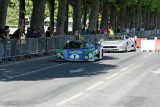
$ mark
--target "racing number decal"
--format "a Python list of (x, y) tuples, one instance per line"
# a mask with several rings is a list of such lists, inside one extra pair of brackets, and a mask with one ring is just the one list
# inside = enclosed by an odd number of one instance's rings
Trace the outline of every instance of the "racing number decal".
[(79, 55), (77, 54), (73, 54), (69, 57), (72, 59), (78, 59), (79, 57)]

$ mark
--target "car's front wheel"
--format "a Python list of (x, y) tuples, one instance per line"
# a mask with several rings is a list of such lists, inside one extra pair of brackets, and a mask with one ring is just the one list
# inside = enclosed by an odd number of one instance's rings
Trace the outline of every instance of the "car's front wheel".
[(99, 59), (102, 59), (103, 57), (103, 53), (102, 49), (99, 53)]

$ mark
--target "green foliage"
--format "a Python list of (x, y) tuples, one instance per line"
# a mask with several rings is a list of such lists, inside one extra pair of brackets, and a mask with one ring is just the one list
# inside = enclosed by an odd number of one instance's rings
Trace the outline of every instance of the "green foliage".
[(18, 25), (19, 15), (19, 2), (14, 0), (10, 0), (9, 7), (8, 8), (7, 17), (6, 24), (9, 25)]
[[(146, 11), (156, 13), (160, 13), (160, 0), (100, 0), (101, 3), (100, 4), (101, 6), (100, 7), (104, 6), (103, 5), (103, 2), (107, 2), (114, 3), (117, 7), (118, 9), (125, 8), (130, 8), (130, 10), (134, 10), (135, 8), (135, 10)], [(10, 0), (8, 8), (7, 18), (7, 22), (6, 23), (10, 25), (18, 25), (19, 11), (19, 0)], [(32, 0), (25, 0), (26, 4), (26, 17), (32, 18), (31, 17), (33, 6)], [(73, 4), (73, 0), (69, 0), (70, 5), (69, 8), (69, 17), (72, 17), (73, 13), (73, 7), (72, 9)], [(82, 0), (82, 10), (85, 2), (85, 6), (89, 7), (90, 5), (94, 0)], [(49, 3), (48, 1), (50, 0), (45, 0), (47, 1), (46, 4), (45, 14), (45, 18), (48, 17), (49, 17)], [(58, 8), (58, 0), (55, 0), (55, 14), (54, 12), (55, 19), (57, 18)], [(87, 17), (89, 13), (89, 8), (87, 11), (87, 14), (88, 12)], [(100, 9), (100, 10), (102, 9), (101, 7)]]

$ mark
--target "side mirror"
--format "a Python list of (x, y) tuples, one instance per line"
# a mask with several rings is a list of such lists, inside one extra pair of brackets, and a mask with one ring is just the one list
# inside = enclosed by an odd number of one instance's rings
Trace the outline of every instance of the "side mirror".
[(62, 47), (60, 46), (57, 48), (62, 49)]

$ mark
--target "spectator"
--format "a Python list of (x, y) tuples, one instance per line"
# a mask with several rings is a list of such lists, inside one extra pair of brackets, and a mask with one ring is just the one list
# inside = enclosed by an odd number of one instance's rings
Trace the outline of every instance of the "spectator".
[(117, 33), (120, 33), (120, 26), (118, 26), (117, 31)]
[(102, 27), (100, 31), (100, 34), (104, 34), (105, 32), (105, 27)]
[(132, 27), (132, 31), (135, 32), (135, 27)]
[(93, 29), (91, 33), (89, 34), (93, 34), (96, 35), (97, 34), (96, 29)]
[(5, 35), (7, 40), (11, 39), (10, 38), (10, 33), (9, 35), (10, 31), (9, 26), (5, 26), (5, 30), (4, 28), (5, 32)]
[(142, 27), (141, 26), (140, 31), (144, 31), (144, 28)]
[(89, 33), (90, 27), (89, 29), (89, 27), (85, 30), (84, 35), (90, 34)]
[(31, 27), (31, 34), (30, 38), (36, 38), (36, 34), (37, 34), (35, 27)]
[(75, 32), (76, 40), (81, 40), (81, 36), (78, 30)]
[(51, 29), (50, 34), (52, 38), (54, 34), (54, 27), (51, 27)]
[(48, 30), (46, 32), (46, 37), (51, 37), (51, 29), (52, 31), (51, 27), (48, 27)]
[(32, 34), (31, 29), (29, 26), (27, 29), (26, 38), (31, 38)]
[(114, 33), (114, 32), (112, 28), (112, 24), (111, 26), (110, 24), (108, 32), (110, 36), (115, 34)]
[(23, 27), (20, 27), (13, 33), (12, 38), (20, 39), (23, 33)]
[(6, 36), (6, 34), (5, 30), (1, 29), (0, 30), (0, 63), (2, 60), (2, 58), (4, 54), (4, 47), (2, 41), (5, 40), (9, 40), (8, 36)]
[(39, 26), (35, 31), (35, 38), (37, 38), (41, 37), (41, 32)]
[(130, 30), (128, 26), (126, 29), (126, 33), (129, 34), (130, 32)]

